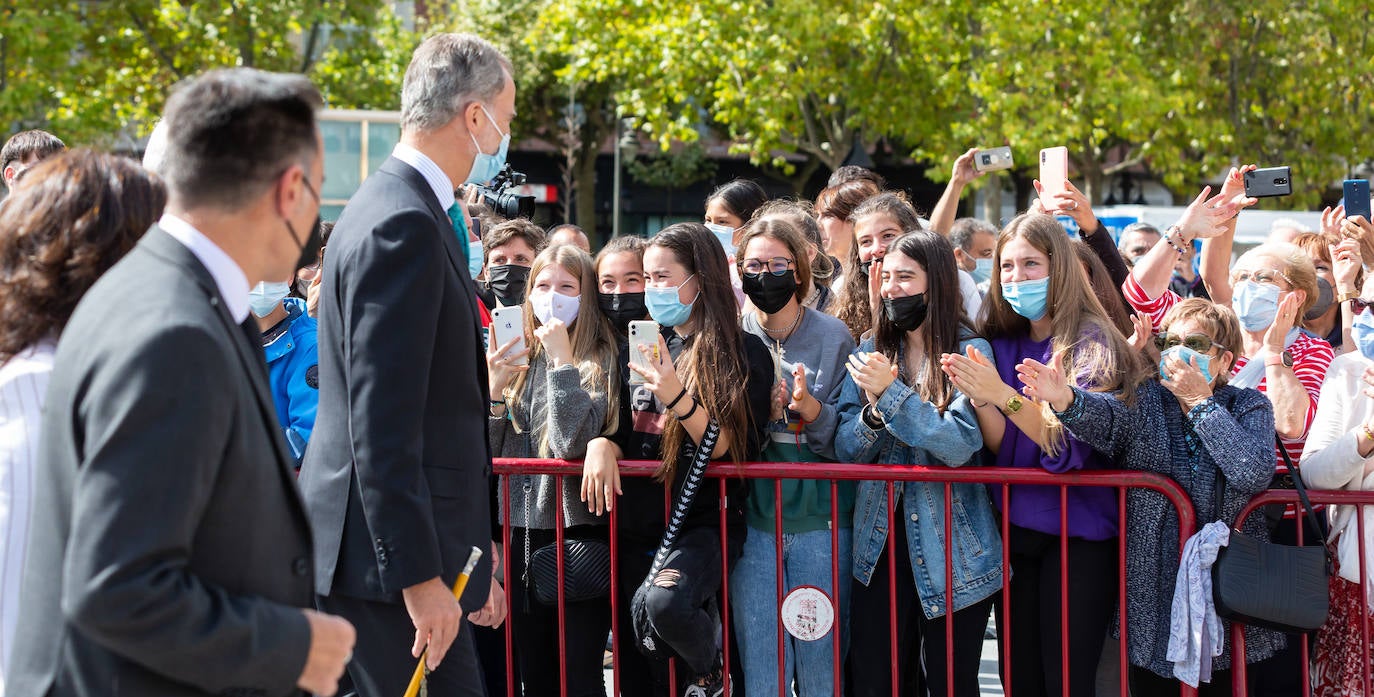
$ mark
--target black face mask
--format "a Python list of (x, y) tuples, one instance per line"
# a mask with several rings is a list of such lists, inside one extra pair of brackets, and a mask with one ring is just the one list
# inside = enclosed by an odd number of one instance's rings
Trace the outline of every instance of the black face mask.
[(1304, 319), (1309, 321), (1317, 319), (1329, 309), (1334, 301), (1334, 291), (1332, 285), (1323, 278), (1317, 278), (1318, 292), (1318, 297), (1312, 308), (1304, 315)]
[(926, 318), (928, 309), (926, 293), (896, 298), (884, 298), (882, 302), (886, 318), (900, 330), (906, 332), (913, 331), (921, 326)]
[[(319, 214), (307, 234), (305, 242), (301, 245), (300, 255), (294, 268), (299, 269), (314, 265), (319, 259), (319, 253), (322, 246), (322, 238), (320, 234), (321, 218)], [(293, 238), (300, 245), (299, 238), (289, 220), (286, 220), (286, 225)]]
[(507, 307), (523, 304), (530, 271), (530, 267), (511, 264), (492, 266), (487, 268), (487, 286), (494, 294), (500, 304)]
[(629, 322), (644, 319), (648, 314), (644, 292), (637, 293), (618, 293), (614, 294), (598, 293), (599, 306), (602, 311), (618, 330), (627, 331)]
[(780, 276), (765, 272), (752, 277), (742, 274), (742, 287), (745, 294), (756, 307), (766, 314), (773, 314), (783, 309), (791, 298), (795, 297), (798, 285), (794, 270), (789, 270)]

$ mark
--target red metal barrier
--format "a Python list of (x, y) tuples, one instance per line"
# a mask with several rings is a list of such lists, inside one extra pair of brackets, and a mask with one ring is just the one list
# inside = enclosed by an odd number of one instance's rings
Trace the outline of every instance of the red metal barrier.
[[(750, 479), (830, 479), (832, 508), (831, 541), (832, 559), (839, 556), (838, 481), (928, 482), (944, 484), (944, 529), (952, 530), (951, 486), (955, 484), (981, 484), (1001, 487), (1004, 503), (1010, 500), (1012, 485), (1059, 486), (1061, 506), (1060, 537), (1061, 627), (1068, 628), (1066, 517), (1068, 487), (1117, 488), (1119, 530), (1126, 534), (1126, 489), (1150, 489), (1163, 495), (1179, 515), (1179, 551), (1197, 528), (1191, 500), (1179, 484), (1167, 476), (1137, 471), (1090, 471), (1056, 474), (1037, 469), (1005, 468), (959, 468), (889, 465), (757, 462), (742, 465), (712, 464), (706, 474), (719, 480), (721, 500), (725, 497), (727, 480), (739, 478), (742, 473)], [(557, 475), (557, 491), (561, 491), (564, 477), (582, 475), (583, 464), (574, 461), (500, 458), (494, 459), (494, 473), (500, 476), (502, 501), (509, 501), (509, 475)], [(567, 695), (566, 643), (563, 588), (562, 529), (564, 524), (561, 505), (556, 512), (559, 573), (558, 605), (561, 694)], [(1122, 636), (1119, 650), (1121, 695), (1128, 694), (1127, 680), (1126, 551), (1124, 542), (1119, 549), (1118, 599), (1120, 604)], [(617, 530), (618, 506), (607, 515), (610, 528), (612, 633), (630, 630), (619, 626)], [(833, 563), (830, 599), (838, 613), (831, 636), (834, 659), (834, 695), (842, 694), (838, 567)], [(1004, 655), (1010, 656), (1009, 550), (1005, 542), (1009, 535), (1010, 521), (1002, 515), (1004, 624), (1001, 639)], [(731, 627), (728, 594), (728, 567), (722, 563), (722, 616), (727, 695), (729, 690)], [(953, 535), (945, 535), (945, 617), (953, 614)], [(775, 549), (777, 557), (778, 603), (783, 602), (781, 495), (775, 495)], [(652, 461), (621, 461), (621, 477), (650, 477), (660, 464)], [(887, 535), (889, 597), (895, 607), (897, 557), (894, 534)], [(895, 619), (890, 624), (893, 695), (898, 694), (897, 629)], [(786, 690), (787, 678), (783, 673), (783, 630), (779, 611), (778, 628), (779, 692)], [(512, 672), (512, 615), (506, 623), (506, 652), (508, 675)], [(1068, 633), (1061, 631), (1062, 669), (1066, 677), (1069, 671)], [(615, 655), (612, 676), (613, 695), (620, 693), (620, 659)], [(511, 554), (511, 522), (507, 515), (502, 535), (507, 555)], [(886, 505), (890, 530), (895, 506), (892, 487), (888, 487)], [(726, 506), (720, 506), (722, 555), (726, 545)], [(670, 695), (679, 694), (673, 662), (669, 664)], [(1009, 660), (1001, 668), (1009, 697), (1012, 666)], [(946, 646), (953, 646), (953, 622), (945, 621)], [(953, 651), (946, 652), (945, 675), (953, 675)], [(510, 564), (505, 565), (505, 588), (511, 589)], [(509, 679), (507, 695), (515, 695), (514, 680)], [(665, 515), (672, 505), (665, 488)], [(1181, 694), (1190, 695), (1196, 692), (1184, 687)], [(775, 484), (775, 494), (781, 491), (781, 481)], [(949, 692), (952, 696), (955, 684), (949, 680)], [(1064, 693), (1067, 697), (1069, 682), (1064, 680)]]
[[(1358, 536), (1359, 560), (1359, 573), (1362, 596), (1367, 598), (1368, 582), (1365, 566), (1364, 507), (1374, 503), (1374, 491), (1332, 491), (1307, 489), (1308, 497), (1313, 504), (1340, 504), (1356, 506), (1355, 532)], [(1233, 667), (1232, 677), (1234, 694), (1247, 694), (1248, 684), (1246, 667), (1243, 657), (1245, 652), (1244, 625), (1232, 623)], [(1243, 522), (1262, 507), (1269, 504), (1300, 504), (1300, 498), (1296, 490), (1272, 489), (1255, 496), (1240, 513), (1234, 526), (1239, 529)], [(1311, 666), (1309, 639), (1304, 634), (1300, 639), (1302, 648), (1303, 692), (1304, 697), (1311, 694), (1310, 670)], [(1369, 665), (1371, 648), (1369, 615), (1366, 611), (1361, 627), (1363, 665)], [(1370, 695), (1370, 674), (1367, 669), (1363, 675), (1363, 694)], [(1303, 545), (1304, 525), (1297, 524), (1297, 542)], [(1304, 520), (1300, 512), (1298, 521)], [(1234, 657), (1242, 657), (1238, 662)]]

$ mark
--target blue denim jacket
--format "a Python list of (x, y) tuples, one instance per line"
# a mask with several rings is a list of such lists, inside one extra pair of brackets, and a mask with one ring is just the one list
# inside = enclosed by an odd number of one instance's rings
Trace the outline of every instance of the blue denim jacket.
[[(839, 401), (840, 425), (834, 441), (838, 458), (844, 462), (960, 466), (977, 463), (983, 442), (973, 405), (959, 392), (942, 415), (900, 379), (881, 394), (875, 407), (887, 424), (881, 432), (870, 429), (862, 420), (863, 395), (857, 385), (847, 375)], [(955, 484), (951, 486), (954, 535), (953, 592), (954, 610), (961, 610), (994, 594), (1002, 587), (1002, 543), (986, 486), (974, 484)], [(945, 572), (944, 485), (940, 483), (898, 482), (894, 492), (906, 529), (910, 561), (923, 613), (928, 619), (945, 615)], [(887, 539), (886, 482), (860, 482), (854, 511), (853, 544), (853, 571), (855, 579), (868, 586)], [(960, 342), (960, 353), (971, 344), (990, 357), (991, 346), (983, 339), (967, 338)], [(860, 353), (874, 350), (871, 338), (859, 346)]]

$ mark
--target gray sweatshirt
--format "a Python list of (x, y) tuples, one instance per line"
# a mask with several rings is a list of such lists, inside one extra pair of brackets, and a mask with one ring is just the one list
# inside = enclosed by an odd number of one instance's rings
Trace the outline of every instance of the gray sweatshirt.
[[(540, 457), (539, 444), (547, 429), (548, 457), (563, 459), (579, 459), (585, 456), (588, 442), (602, 433), (608, 405), (606, 392), (589, 393), (581, 384), (580, 375), (575, 365), (566, 365), (551, 371), (543, 356), (532, 358), (521, 401), (509, 413), (510, 418), (489, 418), (489, 442), (493, 457), (531, 458)], [(519, 476), (510, 476), (510, 498), (501, 502), (501, 522), (510, 512), (512, 526), (536, 529), (554, 529), (555, 521), (556, 477), (549, 475)], [(577, 525), (606, 524), (607, 518), (588, 513), (586, 505), (580, 499), (581, 475), (564, 477), (561, 495), (564, 527)]]
[[(802, 431), (811, 450), (823, 458), (834, 459), (833, 441), (838, 424), (836, 404), (846, 372), (844, 365), (856, 346), (843, 322), (833, 316), (807, 309), (799, 325), (781, 344), (782, 354), (781, 376), (790, 391), (793, 387), (792, 370), (797, 363), (804, 364), (809, 391), (823, 405), (820, 414), (814, 422), (807, 423)], [(742, 315), (742, 328), (746, 332), (760, 338), (775, 356), (779, 345), (760, 325), (756, 312), (748, 311)]]

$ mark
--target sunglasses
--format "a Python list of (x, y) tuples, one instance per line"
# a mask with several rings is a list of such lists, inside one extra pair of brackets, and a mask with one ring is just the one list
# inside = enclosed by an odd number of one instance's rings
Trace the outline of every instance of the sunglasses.
[(1224, 346), (1216, 343), (1207, 335), (1198, 333), (1181, 336), (1165, 332), (1158, 334), (1153, 337), (1156, 348), (1161, 351), (1180, 345), (1199, 353), (1206, 353), (1214, 347), (1222, 350), (1226, 350)]
[(1366, 308), (1374, 307), (1374, 299), (1357, 298), (1350, 299), (1350, 302), (1353, 314), (1358, 315), (1364, 312)]
[(1290, 277), (1285, 273), (1276, 269), (1263, 269), (1252, 272), (1244, 271), (1238, 272), (1232, 275), (1233, 284), (1249, 281), (1266, 284), (1273, 284), (1277, 285), (1277, 280), (1281, 278), (1291, 287), (1295, 285)]

